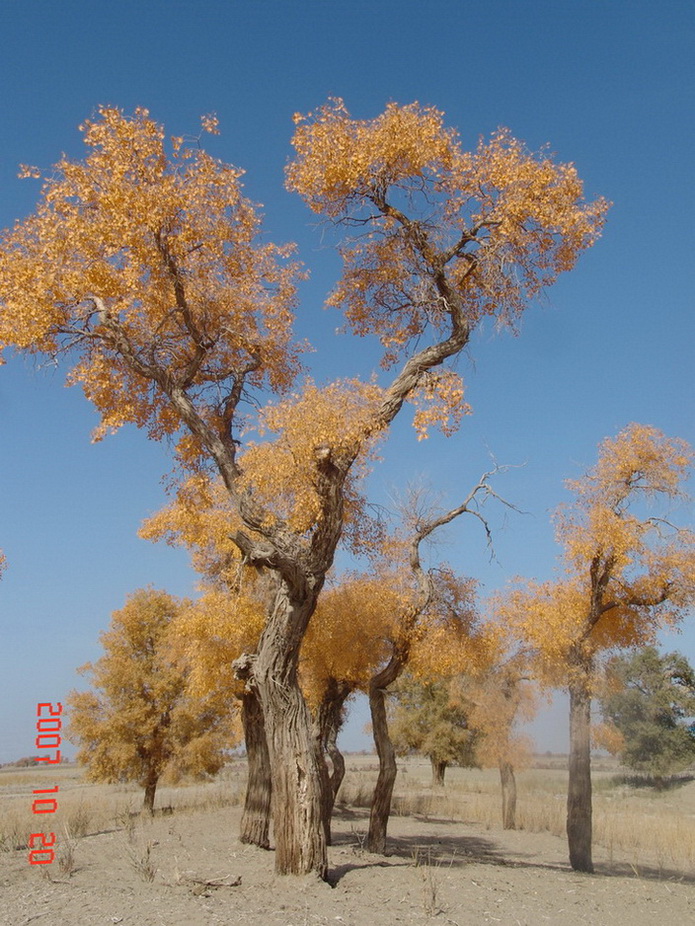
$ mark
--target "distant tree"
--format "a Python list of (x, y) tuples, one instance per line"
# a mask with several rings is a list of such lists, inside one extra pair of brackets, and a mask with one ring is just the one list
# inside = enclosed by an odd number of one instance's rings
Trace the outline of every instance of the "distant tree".
[(547, 680), (568, 690), (570, 701), (570, 744), (567, 828), (570, 861), (573, 869), (592, 872), (592, 801), (590, 763), (591, 701), (595, 695), (600, 662), (609, 652), (653, 643), (658, 628), (678, 624), (695, 600), (695, 532), (673, 525), (671, 510), (675, 501), (684, 497), (684, 485), (689, 475), (694, 453), (685, 441), (667, 437), (654, 427), (632, 423), (614, 438), (603, 441), (596, 465), (578, 480), (568, 484), (576, 496), (573, 504), (559, 511), (557, 535), (563, 549), (563, 576), (554, 582), (530, 583), (510, 595), (504, 607), (508, 620), (519, 628), (522, 638), (535, 650)]
[(433, 786), (443, 786), (446, 768), (451, 765), (471, 767), (476, 765), (475, 749), (476, 731), (472, 729), (469, 720), (469, 711), (460, 699), (453, 699), (451, 695), (451, 680), (437, 679), (429, 681), (417, 679), (410, 674), (403, 674), (392, 690), (393, 698), (390, 708), (389, 731), (397, 753), (404, 754), (413, 751), (429, 758), (431, 765)]
[(695, 672), (685, 656), (676, 652), (660, 655), (656, 647), (649, 646), (632, 654), (613, 658), (607, 668), (607, 691), (599, 701), (604, 719), (619, 735), (610, 739), (610, 744), (624, 766), (652, 775), (659, 783), (665, 777), (683, 770), (695, 761)]
[(7, 765), (17, 767), (29, 767), (36, 768), (40, 760), (40, 756), (30, 756), (26, 757), (22, 757), (15, 761), (7, 764)]
[(496, 640), (487, 640), (489, 667), (476, 675), (463, 676), (458, 682), (459, 695), (468, 705), (468, 720), (476, 733), (475, 748), (476, 762), (484, 767), (495, 767), (499, 768), (502, 803), (502, 823), (504, 829), (515, 829), (517, 793), (515, 771), (528, 765), (532, 754), (532, 743), (530, 738), (518, 732), (518, 723), (532, 719), (536, 711), (536, 697), (526, 660), (521, 653), (506, 654), (500, 647), (503, 638), (496, 634)]
[(149, 589), (133, 592), (122, 609), (113, 613), (110, 629), (100, 637), (105, 653), (95, 664), (86, 664), (80, 671), (91, 676), (93, 691), (71, 692), (68, 698), (70, 717), (68, 736), (79, 745), (77, 761), (88, 766), (87, 777), (94, 781), (136, 781), (145, 789), (144, 809), (152, 814), (157, 785), (163, 773), (215, 773), (224, 764), (224, 748), (234, 745), (228, 721), (229, 710), (222, 714), (204, 700), (192, 697), (187, 690), (188, 668), (175, 644), (173, 629), (175, 622), (187, 604), (163, 592)]

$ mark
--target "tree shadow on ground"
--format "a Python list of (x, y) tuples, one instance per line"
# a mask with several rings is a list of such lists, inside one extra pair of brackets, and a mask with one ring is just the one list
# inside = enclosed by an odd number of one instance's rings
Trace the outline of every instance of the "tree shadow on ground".
[[(505, 847), (493, 838), (484, 837), (477, 834), (461, 835), (414, 834), (410, 835), (390, 835), (387, 839), (386, 853), (383, 857), (366, 851), (366, 832), (369, 814), (362, 809), (342, 807), (336, 815), (336, 819), (351, 824), (352, 832), (339, 831), (334, 834), (333, 847), (351, 847), (356, 856), (355, 861), (334, 867), (331, 872), (330, 883), (335, 886), (345, 874), (355, 869), (369, 867), (387, 867), (397, 864), (460, 868), (470, 864), (488, 864), (497, 866), (559, 872), (584, 877), (629, 878), (651, 881), (670, 881), (695, 884), (695, 874), (650, 864), (639, 865), (617, 861), (596, 863), (594, 875), (573, 872), (569, 863), (544, 862), (533, 853)], [(458, 821), (428, 816), (420, 819), (427, 825), (456, 825)]]
[(690, 774), (659, 778), (658, 776), (640, 775), (629, 775), (622, 774), (613, 776), (610, 780), (612, 786), (617, 787), (626, 786), (638, 790), (653, 790), (659, 792), (675, 790), (679, 789), (692, 782), (695, 781), (695, 776)]

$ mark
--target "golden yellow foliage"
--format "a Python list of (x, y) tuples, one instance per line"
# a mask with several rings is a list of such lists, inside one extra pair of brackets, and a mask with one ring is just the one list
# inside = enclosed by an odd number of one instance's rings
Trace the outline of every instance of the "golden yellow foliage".
[(691, 530), (675, 528), (668, 520), (668, 504), (680, 496), (694, 456), (685, 441), (667, 438), (655, 428), (633, 424), (601, 445), (598, 463), (583, 478), (569, 484), (576, 494), (576, 504), (562, 509), (557, 518), (559, 540), (563, 547), (566, 576), (554, 582), (524, 583), (512, 589), (498, 604), (499, 613), (518, 628), (521, 638), (541, 655), (547, 677), (556, 681), (568, 672), (568, 663), (579, 669), (590, 665), (595, 655), (606, 650), (652, 643), (659, 627), (676, 625), (695, 598), (695, 536)]
[(241, 554), (231, 535), (240, 522), (237, 511), (230, 502), (229, 495), (221, 480), (215, 479), (205, 472), (197, 472), (179, 481), (171, 501), (161, 510), (148, 518), (141, 527), (139, 533), (141, 537), (154, 541), (164, 540), (172, 546), (182, 546), (191, 552), (194, 567), (207, 583), (219, 585), (223, 590), (235, 587), (238, 581), (241, 564)]
[(312, 709), (320, 703), (327, 686), (332, 679), (345, 684), (352, 690), (367, 690), (370, 677), (390, 656), (389, 641), (393, 638), (403, 606), (401, 591), (381, 578), (367, 575), (350, 575), (344, 577), (339, 583), (327, 589), (321, 597), (303, 643), (300, 666), (302, 688)]
[[(343, 248), (345, 271), (328, 304), (343, 306), (355, 332), (377, 334), (386, 348), (385, 366), (397, 360), (406, 345), (429, 325), (442, 328), (450, 308), (439, 284), (447, 267), (450, 290), (461, 298), (469, 324), (488, 314), (510, 323), (522, 312), (524, 301), (573, 266), (579, 252), (597, 240), (608, 205), (603, 199), (584, 204), (582, 186), (573, 165), (555, 165), (549, 157), (532, 155), (506, 130), (500, 130), (486, 143), (481, 140), (475, 152), (463, 152), (457, 133), (444, 127), (443, 114), (430, 106), (389, 104), (383, 114), (372, 120), (352, 120), (342, 100), (334, 99), (307, 116), (295, 115), (296, 129), (293, 142), (297, 155), (287, 168), (287, 187), (300, 193), (315, 212), (360, 226), (361, 236)], [(407, 214), (407, 205), (419, 200), (418, 220)]]
[(245, 652), (255, 652), (266, 618), (269, 599), (254, 581), (252, 570), (244, 570), (239, 587), (235, 589), (210, 588), (193, 604), (182, 613), (174, 629), (177, 647), (185, 651), (190, 668), (189, 690), (197, 697), (206, 697), (220, 704), (220, 710), (232, 710), (234, 698), (242, 693), (244, 686), (235, 676), (233, 662)]
[(98, 781), (137, 780), (143, 787), (156, 781), (166, 769), (199, 773), (217, 770), (223, 763), (223, 749), (232, 747), (239, 739), (231, 721), (230, 698), (222, 710), (207, 698), (194, 697), (188, 688), (190, 668), (188, 654), (177, 645), (174, 630), (176, 623), (190, 605), (163, 592), (147, 589), (134, 592), (123, 608), (113, 613), (110, 628), (100, 636), (105, 654), (94, 664), (88, 664), (80, 670), (89, 675), (94, 690), (71, 693), (68, 699), (70, 714), (69, 736), (79, 744), (78, 761), (87, 765), (88, 778)]
[(615, 756), (619, 756), (623, 753), (626, 744), (624, 736), (618, 728), (612, 724), (604, 722), (592, 725), (592, 743), (595, 748), (603, 749)]
[[(140, 107), (131, 118), (112, 107), (100, 107), (97, 117), (81, 126), (88, 154), (82, 162), (61, 159), (45, 180), (36, 213), (4, 233), (0, 245), (3, 312), (0, 318), (0, 343), (35, 352), (69, 350), (78, 357), (70, 379), (79, 383), (103, 416), (96, 437), (129, 421), (148, 428), (153, 438), (177, 432), (182, 418), (162, 392), (180, 387), (197, 396), (211, 425), (225, 414), (218, 402), (219, 383), (243, 376), (250, 387), (288, 388), (297, 371), (300, 348), (290, 337), (298, 266), (286, 260), (292, 249), (258, 242), (259, 218), (254, 206), (241, 194), (240, 171), (181, 141), (168, 148), (162, 128)], [(216, 119), (204, 117), (204, 129), (216, 131)]]
[(258, 433), (276, 435), (274, 440), (249, 443), (239, 462), (244, 472), (242, 484), (253, 489), (254, 497), (261, 501), (266, 512), (298, 534), (304, 534), (322, 519), (324, 501), (317, 484), (317, 463), (325, 458), (339, 464), (344, 459), (356, 461), (344, 486), (344, 524), (347, 536), (356, 541), (360, 535), (371, 535), (363, 499), (357, 492), (356, 484), (364, 474), (378, 435), (373, 425), (384, 393), (376, 384), (351, 380), (340, 381), (319, 387), (309, 380), (301, 393), (294, 393), (282, 402), (267, 405), (260, 414)]
[[(295, 158), (288, 168), (286, 183), (318, 211), (361, 227), (362, 233), (344, 246), (345, 272), (329, 302), (344, 306), (354, 331), (379, 335), (385, 347), (384, 366), (391, 364), (427, 327), (441, 342), (415, 354), (387, 390), (354, 379), (320, 388), (308, 382), (303, 394), (244, 418), (238, 405), (252, 391), (286, 392), (295, 380), (303, 347), (291, 338), (296, 285), (303, 274), (289, 258), (292, 249), (260, 242), (258, 211), (242, 194), (241, 172), (177, 137), (170, 139), (143, 107), (130, 116), (106, 105), (81, 127), (88, 153), (83, 161), (60, 160), (46, 177), (36, 213), (4, 233), (0, 242), (0, 344), (32, 352), (69, 352), (75, 360), (69, 381), (79, 382), (102, 416), (96, 436), (131, 421), (156, 438), (177, 434), (179, 462), (190, 469), (214, 461), (247, 530), (256, 530), (287, 552), (285, 530), (303, 536), (315, 526), (328, 524), (321, 541), (333, 545), (340, 533), (346, 472), (373, 451), (372, 438), (389, 425), (406, 399), (416, 404), (414, 423), (420, 439), (435, 425), (449, 435), (467, 410), (461, 377), (440, 365), (463, 348), (477, 320), (490, 314), (509, 321), (521, 312), (525, 300), (567, 269), (600, 232), (607, 203), (585, 204), (575, 168), (530, 153), (503, 129), (473, 152), (463, 152), (456, 132), (444, 127), (442, 114), (431, 107), (389, 105), (381, 116), (369, 121), (352, 120), (341, 101), (333, 99), (314, 113), (296, 119)], [(211, 114), (202, 118), (202, 131), (218, 134), (218, 118)], [(339, 473), (321, 481), (317, 471), (328, 462)], [(258, 496), (243, 508), (238, 495), (250, 487)], [(241, 437), (247, 437), (243, 472), (237, 467)], [(265, 429), (275, 440), (248, 442)]]
[(459, 674), (477, 671), (484, 656), (485, 644), (480, 635), (479, 616), (477, 610), (475, 580), (457, 575), (450, 567), (442, 565), (432, 574), (432, 596), (413, 627), (408, 669), (412, 676), (419, 681), (435, 678), (447, 679)]

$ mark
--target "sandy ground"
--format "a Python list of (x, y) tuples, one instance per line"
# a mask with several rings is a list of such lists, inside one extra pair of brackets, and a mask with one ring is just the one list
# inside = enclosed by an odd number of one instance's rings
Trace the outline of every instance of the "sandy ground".
[[(184, 812), (139, 824), (129, 833), (121, 828), (76, 840), (73, 871), (67, 876), (57, 866), (29, 866), (25, 850), (0, 854), (1, 926), (112, 926), (219, 926), (233, 924), (273, 926), (313, 926), (318, 923), (363, 926), (433, 922), (466, 926), (491, 923), (518, 926), (593, 924), (597, 926), (683, 926), (695, 922), (695, 883), (683, 875), (644, 866), (638, 870), (596, 851), (597, 874), (574, 874), (567, 865), (565, 841), (547, 834), (475, 829), (473, 825), (436, 818), (395, 817), (390, 821), (388, 857), (371, 855), (363, 850), (367, 821), (366, 810), (341, 809), (334, 822), (334, 845), (330, 848), (331, 885), (309, 878), (277, 877), (273, 870), (273, 853), (239, 845), (236, 839), (239, 811), (236, 807), (215, 811)], [(154, 879), (148, 882), (141, 871), (148, 846)]]

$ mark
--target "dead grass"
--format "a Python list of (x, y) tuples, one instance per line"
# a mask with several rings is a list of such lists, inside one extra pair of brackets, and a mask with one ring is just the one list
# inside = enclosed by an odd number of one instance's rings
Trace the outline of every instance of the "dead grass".
[[(594, 771), (594, 795), (593, 818), (594, 843), (607, 849), (610, 860), (614, 851), (627, 856), (637, 872), (646, 860), (665, 869), (695, 874), (695, 781), (685, 779), (666, 791), (626, 783), (625, 776), (608, 760), (603, 760)], [(448, 769), (444, 788), (432, 789), (429, 763), (419, 759), (400, 760), (393, 802), (393, 814), (443, 818), (475, 824), (487, 830), (501, 825), (501, 804), (498, 773), (494, 770)], [(565, 836), (567, 773), (560, 763), (544, 761), (545, 768), (534, 768), (518, 773), (517, 829), (535, 833), (547, 832), (560, 837)], [(372, 757), (353, 757), (337, 802), (363, 807), (368, 807), (376, 772)]]
[[(79, 837), (117, 830), (124, 831), (132, 847), (142, 833), (142, 791), (135, 785), (96, 785), (84, 781), (81, 770), (71, 765), (55, 770), (0, 771), (0, 852), (26, 848), (29, 833), (49, 828), (57, 833), (56, 859), (68, 877), (74, 869)], [(599, 767), (594, 776), (594, 842), (606, 849), (610, 860), (614, 851), (629, 858), (636, 872), (645, 863), (690, 874), (695, 873), (695, 780), (661, 791), (647, 787), (636, 787), (610, 767)], [(499, 827), (501, 815), (498, 774), (493, 770), (447, 769), (445, 788), (431, 788), (429, 763), (413, 758), (400, 762), (393, 803), (394, 815), (462, 821), (486, 830)], [(558, 763), (544, 762), (550, 767), (530, 769), (518, 774), (517, 828), (530, 832), (545, 832), (564, 837), (567, 773)], [(240, 760), (231, 764), (213, 781), (205, 783), (183, 782), (158, 789), (154, 813), (182, 815), (199, 810), (216, 810), (242, 802), (245, 779), (245, 764)], [(368, 808), (378, 769), (373, 756), (348, 757), (348, 769), (337, 804)], [(39, 817), (31, 813), (32, 789), (51, 787), (56, 783), (60, 785), (58, 813), (49, 817)], [(436, 908), (432, 872), (424, 872), (429, 908)], [(146, 842), (136, 851), (146, 873), (148, 854)]]
[[(55, 770), (38, 769), (34, 771), (10, 772), (0, 769), (0, 852), (26, 848), (30, 832), (56, 831), (58, 848), (64, 840), (63, 831), (67, 831), (72, 839), (114, 830), (131, 828), (139, 818), (142, 807), (143, 791), (134, 784), (103, 785), (85, 782), (81, 768), (65, 765)], [(240, 763), (226, 769), (213, 781), (203, 783), (182, 781), (175, 786), (163, 786), (157, 790), (154, 814), (183, 813), (196, 810), (214, 810), (237, 804), (242, 800), (245, 771)], [(50, 787), (59, 784), (58, 809), (55, 814), (38, 816), (32, 813), (33, 789)]]

